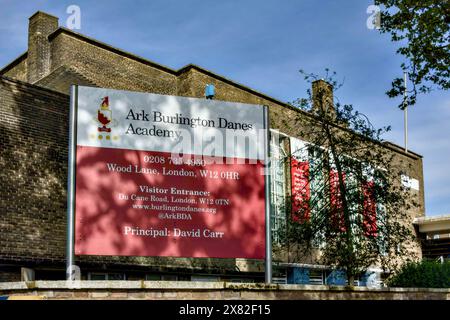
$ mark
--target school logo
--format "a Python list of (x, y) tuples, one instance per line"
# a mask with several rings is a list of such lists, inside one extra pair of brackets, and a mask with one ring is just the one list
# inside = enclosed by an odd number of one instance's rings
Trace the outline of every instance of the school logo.
[(111, 132), (111, 128), (109, 126), (113, 119), (112, 118), (112, 112), (110, 108), (109, 107), (109, 97), (107, 96), (103, 98), (102, 97), (102, 102), (100, 106), (100, 109), (97, 110), (97, 119), (101, 126), (98, 127), (98, 131), (101, 132), (106, 132), (110, 133)]
[(98, 135), (91, 134), (91, 138), (95, 138), (97, 136), (99, 140), (118, 140), (118, 135), (112, 135), (114, 129), (112, 129), (115, 125), (115, 121), (113, 118), (113, 114), (109, 104), (109, 97), (108, 96), (101, 98), (101, 101), (99, 109), (97, 109), (97, 114), (94, 120), (98, 126), (97, 129)]

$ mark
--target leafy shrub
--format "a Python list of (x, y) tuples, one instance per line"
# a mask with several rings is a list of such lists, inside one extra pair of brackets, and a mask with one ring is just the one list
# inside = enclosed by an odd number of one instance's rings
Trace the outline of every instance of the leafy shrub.
[(392, 287), (411, 287), (434, 288), (450, 288), (450, 260), (442, 263), (436, 261), (426, 260), (419, 262), (411, 262), (402, 267), (388, 282), (388, 285)]

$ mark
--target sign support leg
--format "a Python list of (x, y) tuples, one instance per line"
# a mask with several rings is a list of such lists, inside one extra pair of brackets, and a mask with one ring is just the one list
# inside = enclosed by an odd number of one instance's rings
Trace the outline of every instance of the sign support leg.
[(269, 113), (268, 106), (264, 106), (264, 127), (266, 136), (265, 139), (266, 140), (264, 153), (265, 185), (265, 224), (266, 228), (265, 233), (266, 256), (265, 261), (265, 284), (272, 284), (272, 251), (271, 222), (271, 218), (270, 183), (271, 174), (270, 169), (270, 132)]
[(77, 107), (78, 86), (71, 86), (70, 103), (69, 135), (68, 171), (67, 198), (67, 225), (66, 256), (66, 280), (73, 280), (73, 267), (75, 263), (74, 248), (74, 222), (75, 200), (75, 181), (76, 145), (76, 135)]

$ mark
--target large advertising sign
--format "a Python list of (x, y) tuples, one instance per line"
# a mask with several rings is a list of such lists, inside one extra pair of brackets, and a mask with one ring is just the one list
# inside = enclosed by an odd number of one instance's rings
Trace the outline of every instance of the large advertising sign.
[(263, 172), (264, 149), (266, 142), (264, 111), (262, 106), (202, 99), (178, 97), (80, 86), (75, 88), (76, 131), (75, 198), (75, 255), (151, 256), (239, 258), (265, 259), (265, 178)]

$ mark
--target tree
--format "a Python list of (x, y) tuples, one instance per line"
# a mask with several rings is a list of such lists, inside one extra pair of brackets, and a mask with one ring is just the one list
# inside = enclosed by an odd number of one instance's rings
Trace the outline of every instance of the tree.
[(414, 263), (412, 262), (405, 265), (400, 269), (398, 273), (389, 280), (389, 285), (393, 287), (410, 287), (433, 288), (450, 288), (450, 261), (444, 261), (441, 263), (437, 261), (429, 260), (422, 260), (424, 261)]
[[(392, 41), (399, 42), (400, 46), (397, 52), (405, 57), (406, 61), (400, 67), (406, 72), (413, 87), (408, 92), (408, 101), (401, 102), (400, 107), (406, 103), (410, 105), (415, 105), (418, 93), (427, 93), (435, 88), (445, 90), (450, 89), (450, 6), (448, 1), (442, 0), (375, 0), (375, 4), (382, 7), (380, 21), (380, 31), (391, 35)], [(403, 79), (399, 77), (393, 80), (391, 89), (386, 93), (391, 98), (401, 96), (404, 91)]]
[(300, 115), (295, 119), (300, 135), (306, 142), (296, 147), (291, 144), (292, 158), (290, 159), (293, 177), (302, 181), (298, 184), (294, 181), (296, 190), (292, 197), (292, 210), (286, 226), (278, 236), (281, 242), (280, 248), (288, 248), (290, 260), (305, 259), (306, 255), (315, 257), (315, 262), (330, 266), (345, 271), (350, 286), (354, 279), (373, 265), (380, 265), (386, 270), (392, 270), (399, 265), (398, 257), (404, 255), (413, 257), (412, 245), (415, 240), (411, 228), (410, 208), (415, 205), (400, 182), (401, 161), (392, 150), (385, 145), (380, 136), (391, 128), (375, 129), (367, 117), (355, 110), (352, 105), (334, 103), (333, 92), (343, 86), (335, 81), (335, 73), (329, 74), (328, 69), (325, 80), (318, 80), (317, 75), (303, 73), (307, 81), (312, 83), (313, 91), (308, 91), (308, 98), (296, 100), (292, 105), (307, 111), (311, 116)]

